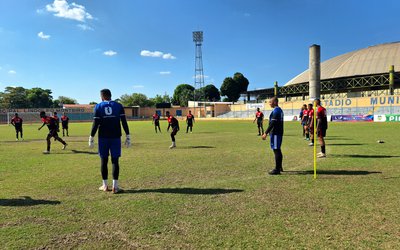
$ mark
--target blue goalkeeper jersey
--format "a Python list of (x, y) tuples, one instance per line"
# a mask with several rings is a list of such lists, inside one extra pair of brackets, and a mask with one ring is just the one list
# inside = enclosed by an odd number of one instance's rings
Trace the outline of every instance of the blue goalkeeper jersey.
[(271, 135), (283, 135), (284, 129), (284, 114), (281, 108), (277, 106), (276, 106), (271, 113), (269, 117), (269, 124), (274, 126), (270, 132)]
[(124, 109), (122, 105), (114, 101), (103, 101), (95, 106), (94, 113), (94, 120), (99, 119), (99, 135), (98, 133), (99, 138), (116, 138), (121, 137), (122, 133), (121, 132), (121, 117), (125, 115)]

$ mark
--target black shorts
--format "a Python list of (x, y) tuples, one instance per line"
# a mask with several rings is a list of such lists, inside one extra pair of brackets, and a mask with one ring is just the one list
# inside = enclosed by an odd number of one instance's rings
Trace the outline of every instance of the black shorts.
[(17, 132), (22, 132), (22, 126), (15, 126), (16, 133)]
[(154, 124), (156, 126), (160, 126), (159, 121), (155, 121)]
[(63, 123), (62, 128), (63, 129), (68, 129), (68, 124), (66, 124), (64, 125)]
[(58, 129), (51, 129), (50, 131), (49, 129), (48, 137), (52, 138), (51, 137), (57, 138), (58, 136)]
[(257, 121), (257, 125), (258, 127), (262, 127), (263, 126), (263, 122), (261, 121)]
[(176, 135), (179, 130), (179, 127), (173, 127), (172, 130), (171, 135)]
[(322, 129), (318, 129), (317, 134), (318, 137), (323, 137), (321, 138), (326, 137), (326, 129), (324, 128), (320, 128)]
[(188, 122), (187, 125), (188, 127), (192, 127), (193, 125), (193, 123), (192, 122)]

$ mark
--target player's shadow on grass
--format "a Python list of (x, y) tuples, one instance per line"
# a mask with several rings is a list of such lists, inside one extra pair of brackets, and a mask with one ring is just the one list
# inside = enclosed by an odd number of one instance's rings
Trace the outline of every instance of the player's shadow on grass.
[(365, 145), (367, 144), (359, 143), (327, 143), (327, 146), (358, 146)]
[(338, 155), (332, 154), (334, 155), (330, 155), (331, 157), (340, 158), (373, 158), (399, 158), (400, 156), (392, 155), (369, 155), (351, 154), (336, 154)]
[(98, 152), (88, 151), (73, 150), (70, 150), (74, 153), (81, 154), (98, 154)]
[(201, 145), (197, 146), (189, 146), (186, 148), (193, 149), (203, 149), (216, 148), (213, 146), (204, 146)]
[[(351, 170), (317, 170), (317, 174), (320, 175), (363, 175), (376, 174), (380, 174), (383, 173), (379, 171), (375, 171)], [(305, 171), (286, 171), (282, 173), (285, 173), (299, 175), (313, 175), (315, 171), (311, 170), (307, 170)]]
[(239, 189), (229, 189), (211, 188), (207, 188), (203, 189), (199, 188), (161, 188), (157, 189), (148, 189), (128, 190), (124, 190), (124, 193), (158, 193), (179, 194), (200, 195), (215, 195), (233, 193), (242, 192), (245, 190)]
[(28, 196), (23, 196), (23, 198), (9, 199), (0, 199), (0, 206), (26, 206), (45, 205), (56, 205), (61, 203), (60, 201), (44, 200), (35, 200)]

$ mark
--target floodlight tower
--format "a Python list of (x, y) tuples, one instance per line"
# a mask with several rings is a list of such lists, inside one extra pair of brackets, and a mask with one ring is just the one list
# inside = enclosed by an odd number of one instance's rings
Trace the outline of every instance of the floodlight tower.
[[(196, 100), (196, 89), (200, 89), (204, 87), (204, 75), (202, 57), (202, 49), (203, 35), (203, 31), (194, 31), (193, 34), (193, 41), (195, 44), (195, 65), (194, 86), (195, 89), (194, 94), (194, 103)], [(201, 101), (202, 97), (203, 96), (197, 96), (198, 100)]]

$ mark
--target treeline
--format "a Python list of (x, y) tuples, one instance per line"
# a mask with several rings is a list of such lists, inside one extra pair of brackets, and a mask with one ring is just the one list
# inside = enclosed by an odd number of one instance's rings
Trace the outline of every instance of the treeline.
[(4, 92), (0, 92), (0, 108), (12, 108), (16, 109), (21, 108), (58, 108), (64, 104), (77, 104), (76, 100), (72, 98), (61, 96), (57, 99), (53, 99), (52, 95), (52, 91), (49, 89), (36, 88), (26, 89), (22, 87), (6, 87)]
[[(158, 103), (170, 103), (184, 107), (188, 106), (188, 101), (208, 101), (213, 102), (220, 101), (222, 96), (224, 101), (235, 102), (240, 98), (240, 94), (248, 90), (249, 80), (240, 73), (236, 73), (231, 77), (226, 77), (223, 82), (220, 89), (216, 88), (213, 84), (206, 85), (205, 87), (195, 90), (193, 86), (188, 84), (180, 84), (175, 89), (172, 97), (166, 94), (162, 95), (157, 95), (153, 98), (149, 98), (145, 95), (141, 93), (124, 94), (117, 100), (125, 106), (156, 107), (154, 106)], [(63, 96), (53, 99), (51, 90), (39, 88), (26, 89), (22, 87), (6, 87), (4, 92), (0, 92), (0, 108), (12, 108), (16, 109), (21, 108), (58, 108), (65, 104), (78, 104), (75, 99)], [(94, 101), (89, 104), (96, 104)]]
[(125, 106), (154, 107), (158, 103), (166, 102), (183, 107), (188, 106), (188, 101), (208, 101), (212, 102), (221, 101), (221, 97), (221, 96), (225, 96), (222, 101), (235, 102), (240, 98), (240, 94), (248, 90), (249, 80), (240, 73), (236, 73), (231, 77), (226, 77), (223, 82), (219, 91), (213, 84), (206, 85), (204, 88), (196, 89), (191, 85), (187, 84), (180, 84), (175, 89), (172, 97), (165, 95), (164, 96), (158, 95), (153, 98), (149, 98), (145, 95), (140, 93), (126, 94), (120, 97), (119, 101)]

